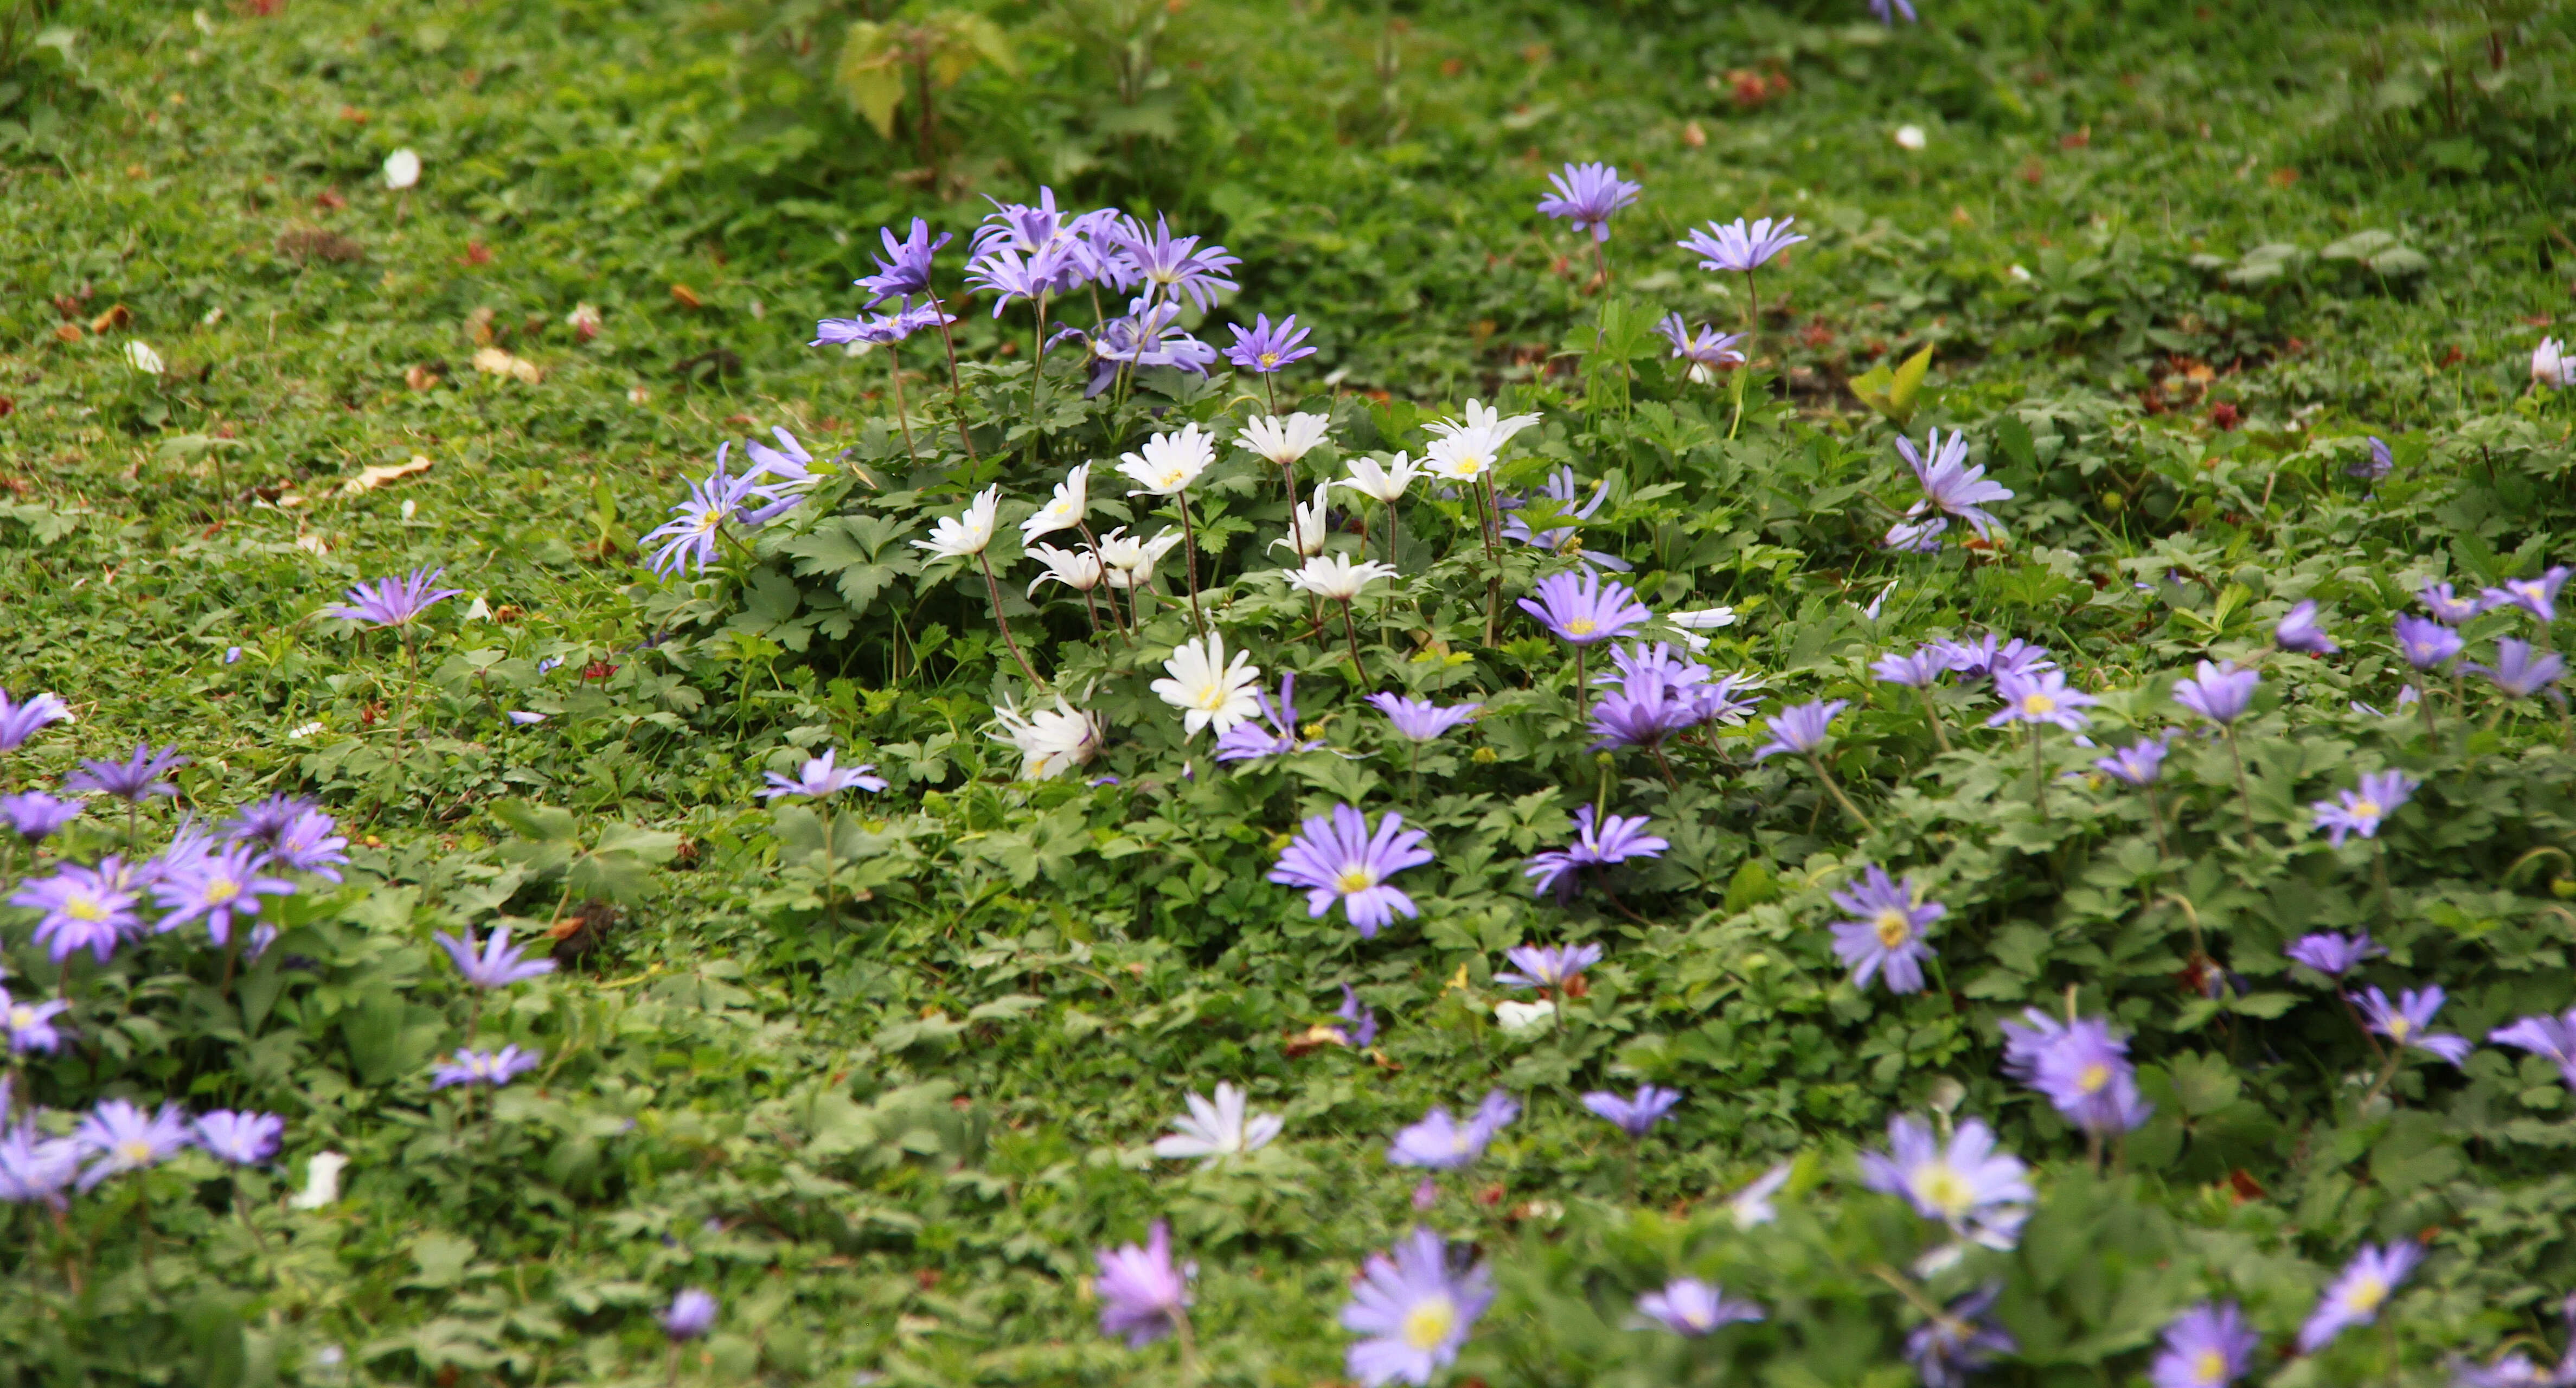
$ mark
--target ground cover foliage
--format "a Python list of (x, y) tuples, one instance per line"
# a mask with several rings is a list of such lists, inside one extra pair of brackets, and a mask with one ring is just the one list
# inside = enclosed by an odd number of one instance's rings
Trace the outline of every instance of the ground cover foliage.
[[(73, 950), (62, 903), (0, 907), (13, 1040), (0, 1366), (34, 1383), (1330, 1382), (1399, 1368), (1488, 1383), (2444, 1382), (2515, 1353), (2552, 1374), (2575, 1275), (2567, 1079), (2493, 1031), (2569, 1009), (2574, 743), (2547, 669), (2570, 506), (2570, 406), (2533, 368), (2570, 307), (2567, 18), (2560, 7), (1930, 6), (1891, 27), (1850, 5), (487, 4), (20, 5), (0, 41), (0, 445), (0, 689), (69, 707), (0, 757), (0, 791), (85, 796), (83, 814), (4, 860), (13, 898), (107, 863), (153, 864), (126, 934)], [(1032, 307), (963, 281), (978, 220), (1045, 187), (1228, 247), (1236, 286), (1175, 324), (1212, 347), (1293, 312), (1317, 353), (1275, 372), (1138, 366), (1087, 396), (1100, 315), (1086, 290), (1035, 375)], [(1346, 605), (1286, 585), (1305, 524), (1241, 428), (1303, 410), (1330, 427), (1295, 463), (1300, 494), (1398, 451), (1462, 468), (1381, 504), (1329, 492), (1330, 551), (1394, 564)], [(915, 215), (956, 236), (934, 263), (960, 366), (931, 331), (862, 355), (807, 345)], [(1018, 528), (1085, 461), (1093, 530), (1190, 531), (1140, 590), (1040, 584)], [(1270, 877), (1338, 806), (1428, 835), (1378, 917)], [(761, 477), (787, 509), (669, 555), (651, 531), (779, 427), (808, 459)], [(1153, 686), (1204, 626), (1297, 712), (1196, 729)], [(1385, 1340), (1416, 1357), (1346, 1362), (1352, 1278), (1421, 1228), (1436, 1235)], [(1281, 1122), (1269, 1142), (1204, 1167), (1151, 1146), (1221, 1083)], [(1628, 586), (1654, 617), (1583, 649), (1518, 605), (1583, 572)], [(1872, 667), (1987, 635), (2044, 646), (2064, 686), (1944, 668), (1920, 691)], [(1608, 161), (1643, 188), (1600, 241), (1534, 209), (1563, 161)], [(1946, 1184), (1871, 1177), (1895, 1119), (2017, 1158)], [(1806, 240), (1747, 280), (1673, 244), (1734, 218), (1793, 217)], [(255, 910), (218, 910), (204, 837), (243, 814), (275, 849)], [(1535, 894), (1527, 869), (1614, 814), (1663, 843)], [(1131, 495), (1117, 462), (1195, 424), (1215, 445), (1182, 499)], [(2430, 584), (2502, 601), (2445, 617), (2466, 647), (2420, 672), (2393, 628)], [(348, 587), (434, 567), (456, 592), (409, 622), (333, 616)], [(2012, 497), (1916, 507), (1936, 428)], [(504, 930), (554, 971), (481, 988), (439, 942)], [(1102, 1308), (1170, 1330), (1149, 1239), (1194, 1268), (1186, 1337), (1104, 1337)], [(186, 756), (135, 809), (75, 779), (143, 743)], [(1652, 325), (1746, 331), (1751, 369), (1693, 373)], [(1480, 705), (1475, 720), (1415, 744), (1365, 694)], [(1610, 660), (1638, 639), (1710, 672), (1665, 697)], [(1583, 1102), (1645, 1084), (1682, 1097), (1635, 1139)], [(1513, 984), (1520, 945), (1599, 948), (1579, 983)], [(827, 748), (883, 785), (760, 798)], [(1697, 1335), (1642, 1322), (1693, 1322), (1686, 1276), (1762, 1313)], [(281, 1117), (274, 1150), (249, 1126), (151, 1129), (158, 1107)], [(2364, 1033), (2368, 994), (2440, 987), (2427, 1018)], [(2032, 1072), (2029, 1010), (2103, 1028)], [(1469, 398), (1531, 423), (1458, 463)], [(2303, 937), (2366, 932), (2380, 950), (2329, 979)], [(1612, 697), (1679, 725), (1596, 748)], [(1401, 1131), (1503, 1096), (1460, 1148)], [(59, 1148), (87, 1118), (95, 1184), (56, 1192)], [(2095, 761), (2170, 732), (2151, 788)], [(996, 487), (995, 540), (939, 529)], [(2302, 1352), (2321, 1305), (2372, 1318)], [(2384, 1303), (2348, 1275), (2411, 1251)], [(442, 1075), (465, 1047), (531, 1068)], [(2190, 1312), (2233, 1302), (2256, 1349)], [(1788, 710), (1847, 700), (1820, 740)]]

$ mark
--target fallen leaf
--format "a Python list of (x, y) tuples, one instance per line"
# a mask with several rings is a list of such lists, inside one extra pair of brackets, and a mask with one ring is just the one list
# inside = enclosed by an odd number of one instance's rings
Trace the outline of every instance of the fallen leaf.
[(494, 320), (496, 315), (494, 310), (488, 306), (475, 308), (466, 319), (470, 338), (478, 345), (492, 345), (495, 340)]
[(536, 364), (495, 347), (484, 347), (475, 353), (471, 363), (476, 370), (489, 374), (509, 376), (528, 384), (535, 384), (542, 380), (543, 372)]
[(683, 307), (693, 310), (700, 309), (704, 304), (699, 295), (688, 285), (675, 282), (670, 288), (671, 297)]
[(348, 205), (348, 199), (333, 189), (326, 189), (316, 195), (314, 201), (318, 209), (327, 211), (345, 209)]
[(433, 389), (444, 380), (444, 371), (442, 367), (431, 365), (414, 365), (407, 368), (404, 374), (404, 380), (409, 389), (418, 392), (424, 392)]
[(75, 343), (81, 340), (84, 335), (83, 329), (76, 323), (63, 323), (56, 327), (54, 334), (58, 340), (67, 343)]
[(339, 111), (339, 118), (343, 120), (358, 124), (365, 124), (369, 118), (366, 112), (354, 106), (344, 104)]
[(432, 460), (425, 455), (415, 454), (406, 463), (369, 466), (343, 484), (340, 490), (343, 496), (353, 496), (377, 489), (394, 481), (425, 472), (433, 466)]
[(295, 543), (297, 547), (317, 556), (325, 556), (330, 552), (329, 547), (319, 536), (308, 534), (298, 538)]
[(467, 265), (482, 265), (491, 263), (495, 254), (486, 244), (476, 240), (470, 240), (465, 255), (460, 262)]
[(111, 330), (129, 327), (133, 320), (133, 314), (125, 304), (117, 303), (92, 320), (90, 330), (94, 333), (104, 333)]

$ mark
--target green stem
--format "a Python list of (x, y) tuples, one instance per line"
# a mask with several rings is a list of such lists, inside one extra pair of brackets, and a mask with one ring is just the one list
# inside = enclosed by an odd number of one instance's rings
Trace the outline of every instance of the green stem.
[(1826, 768), (1817, 753), (1810, 751), (1806, 754), (1811, 765), (1821, 782), (1849, 817), (1867, 834), (1875, 834), (1872, 823), (1849, 798)]

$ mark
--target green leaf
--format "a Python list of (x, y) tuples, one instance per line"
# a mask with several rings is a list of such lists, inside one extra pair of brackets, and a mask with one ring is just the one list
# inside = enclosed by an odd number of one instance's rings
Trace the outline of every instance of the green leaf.
[(1934, 353), (1933, 345), (1927, 344), (1892, 370), (1883, 362), (1848, 384), (1858, 398), (1901, 427), (1907, 424), (1915, 410), (1919, 394)]

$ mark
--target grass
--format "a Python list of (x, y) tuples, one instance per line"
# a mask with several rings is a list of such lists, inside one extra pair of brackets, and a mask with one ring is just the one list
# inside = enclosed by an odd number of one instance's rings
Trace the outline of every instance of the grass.
[[(2424, 581), (2485, 586), (2566, 557), (2570, 416), (2526, 364), (2569, 311), (2568, 21), (2562, 9), (1948, 4), (1887, 30), (1854, 7), (1227, 4), (992, 6), (1011, 51), (939, 91), (943, 136), (879, 135), (829, 85), (847, 9), (490, 0), (478, 7), (67, 5), (0, 94), (0, 688), (58, 691), (80, 714), (0, 762), (13, 792), (148, 739), (193, 759), (130, 845), (122, 816), (91, 813), (53, 849), (88, 862), (274, 791), (318, 796), (352, 839), (350, 875), (277, 907), (283, 941), (239, 977), (175, 934), (64, 971), (3, 917), (11, 991), (69, 989), (73, 1038), (15, 1071), (52, 1130), (107, 1096), (284, 1114), (282, 1160), (234, 1173), (200, 1151), (17, 1220), (0, 1322), (10, 1383), (733, 1382), (1176, 1382), (1181, 1360), (1097, 1335), (1092, 1253), (1167, 1219), (1197, 1274), (1197, 1372), (1220, 1384), (1333, 1381), (1349, 1277), (1418, 1219), (1479, 1246), (1502, 1290), (1456, 1373), (1494, 1384), (1905, 1380), (1904, 1335), (1989, 1277), (2020, 1348), (1997, 1382), (2133, 1381), (2167, 1319), (2205, 1296), (2238, 1298), (2278, 1356), (2325, 1278), (2361, 1242), (2420, 1240), (2434, 1256), (2384, 1320), (2284, 1380), (2374, 1382), (2555, 1328), (2569, 1284), (2566, 1090), (2546, 1061), (2504, 1049), (2394, 1071), (2283, 946), (2309, 930), (2371, 928), (2392, 950), (2366, 981), (2452, 990), (2440, 1026), (2466, 1036), (2566, 1006), (2569, 767), (2562, 707), (2431, 681), (2432, 716), (2381, 719), (2404, 675), (2381, 633)], [(1203, 581), (1335, 749), (1220, 771), (1145, 687), (1189, 618), (1155, 613), (1138, 653), (1089, 635), (1078, 604), (1004, 603), (1034, 661), (1104, 714), (1112, 744), (1086, 773), (1032, 784), (987, 729), (1021, 684), (973, 569), (916, 565), (905, 541), (989, 482), (1032, 504), (1066, 463), (1135, 447), (1162, 412), (1240, 420), (1255, 393), (1156, 379), (1110, 408), (1065, 403), (1031, 432), (1026, 309), (960, 308), (977, 458), (949, 449), (942, 353), (903, 349), (920, 464), (892, 420), (883, 361), (804, 347), (815, 318), (849, 312), (879, 226), (921, 214), (956, 232), (1049, 181), (1069, 205), (1159, 210), (1243, 256), (1242, 289), (1206, 323), (1295, 311), (1321, 352), (1280, 379), (1348, 450), (1411, 448), (1470, 395), (1541, 413), (1505, 483), (1568, 465), (1609, 492), (1583, 543), (1624, 553), (1657, 611), (1731, 604), (1705, 660), (1763, 676), (1768, 704), (1854, 699), (1819, 762), (1749, 761), (1763, 722), (1596, 761), (1559, 646), (1513, 616), (1485, 641), (1488, 571), (1455, 502), (1407, 498), (1395, 597), (1341, 633), (1261, 576), (1286, 509), (1240, 458), (1198, 499)], [(1984, 629), (2050, 646), (2114, 742), (2185, 721), (2166, 694), (2199, 657), (2255, 659), (2300, 598), (2326, 603), (2341, 658), (2263, 657), (2267, 694), (2235, 741), (2180, 743), (2153, 822), (2065, 739), (1983, 731), (1984, 701), (1873, 684), (1869, 659)], [(1987, 1120), (2041, 1177), (2021, 1247), (1915, 1276), (1931, 1233), (1850, 1171), (1893, 1114)], [(855, 462), (750, 560), (663, 583), (637, 548), (719, 443), (778, 427)], [(1906, 428), (1961, 428), (2014, 498), (1997, 548), (1891, 555), (1876, 540), (1913, 494), (1866, 374), (1930, 346), (1933, 366)], [(1422, 912), (1370, 942), (1263, 877), (1300, 819), (1348, 801), (1429, 829), (1440, 860), (1400, 878)], [(2113, 1019), (2159, 1116), (2104, 1152), (1998, 1069), (1999, 1025), (2028, 1005)], [(1694, 224), (1789, 215), (1813, 238), (1765, 279), (1751, 404), (1668, 369), (1652, 316), (1741, 325), (1745, 290), (1669, 247)], [(1829, 893), (1878, 861), (1948, 904), (1929, 992), (1855, 990), (1828, 949)], [(1529, 897), (1519, 869), (1586, 803), (1652, 818), (1671, 851), (1564, 909)], [(1463, 1111), (1498, 1086), (1527, 1112), (1423, 1214), (1384, 1143), (1434, 1103)], [(1148, 1152), (1183, 1098), (1229, 1081), (1287, 1135), (1236, 1167), (1194, 1172)], [(1633, 1296), (1686, 1269), (1759, 1298), (1773, 1319), (1701, 1343), (1623, 1329)], [(1504, 948), (1591, 940), (1609, 955), (1543, 1031), (1498, 1027)], [(1611, 160), (1648, 190), (1602, 253), (1529, 209), (1562, 160)], [(463, 591), (406, 644), (318, 618), (350, 583), (427, 565)], [(433, 932), (559, 932), (556, 976), (469, 999)], [(2327, 849), (2306, 806), (2383, 765), (2425, 780), (2380, 840)], [(827, 820), (755, 793), (827, 743), (893, 782)], [(1410, 756), (1357, 700), (1367, 685), (1490, 705), (1477, 726)], [(428, 1065), (471, 1038), (545, 1053), (508, 1089), (429, 1091)], [(1673, 1121), (1633, 1145), (1575, 1096), (1652, 1081), (1685, 1091)], [(652, 1317), (684, 1285), (723, 1297), (717, 1332), (672, 1358)], [(1722, 1198), (1782, 1159), (1796, 1161), (1779, 1225), (1739, 1231)], [(1320, 1041), (1349, 983), (1387, 1025), (1374, 1050)], [(351, 1157), (338, 1203), (288, 1205), (323, 1149)], [(2346, 472), (2378, 435), (2398, 466), (2375, 485)], [(1518, 548), (1498, 568), (1513, 606), (1543, 561)], [(376, 172), (401, 147), (427, 168), (407, 195)], [(1099, 510), (1151, 531), (1102, 467)], [(2492, 612), (2470, 636), (2534, 636), (2552, 631)]]

